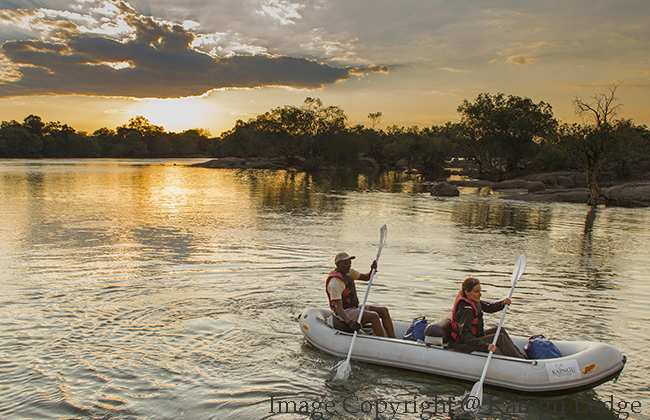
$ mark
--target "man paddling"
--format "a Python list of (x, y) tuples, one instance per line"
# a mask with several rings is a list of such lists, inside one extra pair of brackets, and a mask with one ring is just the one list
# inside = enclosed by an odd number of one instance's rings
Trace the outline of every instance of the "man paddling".
[(395, 337), (392, 321), (388, 309), (385, 307), (366, 305), (362, 317), (361, 325), (357, 322), (360, 310), (355, 284), (355, 280), (369, 281), (373, 269), (377, 270), (377, 262), (373, 261), (370, 272), (364, 274), (357, 271), (351, 267), (353, 257), (344, 252), (339, 252), (335, 258), (336, 269), (329, 273), (326, 283), (326, 291), (333, 314), (328, 319), (330, 326), (343, 331), (351, 332), (360, 330), (362, 325), (371, 322), (375, 336), (384, 336)]

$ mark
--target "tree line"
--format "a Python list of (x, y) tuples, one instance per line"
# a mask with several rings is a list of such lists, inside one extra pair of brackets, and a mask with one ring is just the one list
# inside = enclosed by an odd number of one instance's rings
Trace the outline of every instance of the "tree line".
[(375, 128), (382, 116), (381, 112), (367, 114), (372, 126), (350, 125), (344, 111), (339, 106), (326, 106), (318, 98), (307, 98), (301, 106), (278, 107), (247, 121), (238, 120), (233, 128), (213, 138), (207, 130), (193, 129), (178, 133), (171, 133), (139, 116), (114, 130), (103, 127), (91, 134), (78, 132), (68, 125), (57, 122), (44, 123), (39, 116), (30, 115), (21, 122), (4, 120), (0, 126), (0, 158), (82, 158), (105, 157), (125, 158), (208, 157), (284, 157), (292, 165), (308, 170), (327, 165), (360, 169), (364, 166), (361, 157), (388, 168), (401, 164), (430, 178), (441, 176), (448, 161), (454, 157), (462, 158), (476, 168), (478, 177), (497, 181), (532, 172), (568, 170), (580, 170), (586, 172), (594, 201), (603, 196), (596, 181), (600, 170), (605, 166), (619, 181), (637, 176), (644, 163), (650, 161), (650, 132), (646, 125), (636, 125), (630, 120), (616, 118), (620, 110), (615, 84), (607, 93), (597, 94), (587, 100), (575, 97), (573, 103), (577, 113), (583, 117), (583, 123), (566, 124), (556, 119), (550, 104), (512, 95), (480, 93), (474, 101), (465, 100), (458, 107), (460, 122), (422, 128), (390, 126), (384, 130)]
[(57, 122), (43, 122), (39, 116), (29, 114), (22, 123), (15, 121), (3, 121), (0, 125), (0, 158), (159, 158), (188, 157), (196, 155), (206, 155), (210, 145), (216, 141), (207, 130), (193, 129), (178, 133), (166, 132), (163, 127), (151, 124), (146, 118), (139, 116), (133, 118), (126, 124), (115, 129), (101, 128), (90, 134), (82, 131), (78, 132), (71, 126)]

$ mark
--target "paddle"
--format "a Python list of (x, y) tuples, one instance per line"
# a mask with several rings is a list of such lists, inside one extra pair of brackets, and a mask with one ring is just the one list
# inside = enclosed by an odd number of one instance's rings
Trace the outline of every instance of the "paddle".
[[(335, 379), (346, 380), (351, 372), (350, 361), (351, 355), (357, 334), (357, 331), (354, 332), (346, 360), (340, 362), (331, 369), (337, 369)], [(376, 270), (372, 268), (370, 277), (364, 299), (357, 321), (360, 325), (370, 289)], [(382, 249), (386, 241), (387, 233), (387, 228), (385, 224), (380, 230), (380, 239), (378, 252), (375, 261), (379, 260)]]
[[(465, 411), (477, 412), (482, 404), (483, 396), (483, 384), (493, 352), (490, 351), (479, 382), (475, 384), (471, 391), (465, 406)], [(525, 254), (522, 254), (516, 259), (511, 281), (512, 285), (508, 298), (511, 298), (515, 288), (516, 283), (523, 273), (526, 267), (526, 263), (527, 259)], [(509, 305), (505, 305), (502, 316), (494, 337), (492, 344), (496, 345), (504, 320)]]

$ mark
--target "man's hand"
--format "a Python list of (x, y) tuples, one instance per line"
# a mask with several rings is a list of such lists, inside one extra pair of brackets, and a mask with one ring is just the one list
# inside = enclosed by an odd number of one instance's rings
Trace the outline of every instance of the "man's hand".
[(348, 326), (354, 331), (360, 331), (362, 328), (361, 323), (360, 325), (357, 321), (351, 320), (352, 321), (348, 322)]
[(376, 272), (377, 270), (377, 262), (375, 259), (371, 265), (371, 272), (372, 270), (373, 268)]

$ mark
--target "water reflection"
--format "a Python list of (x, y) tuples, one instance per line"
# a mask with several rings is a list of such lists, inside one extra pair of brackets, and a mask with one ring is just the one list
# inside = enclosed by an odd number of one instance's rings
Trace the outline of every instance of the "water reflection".
[[(323, 282), (339, 247), (356, 254), (362, 268), (375, 257), (379, 226), (388, 223), (389, 237), (369, 300), (387, 305), (398, 320), (425, 314), (432, 319), (448, 311), (462, 279), (472, 272), (486, 284), (486, 297), (497, 299), (508, 290), (513, 258), (525, 251), (529, 265), (515, 292), (517, 302), (507, 316), (508, 330), (523, 333), (547, 333), (551, 338), (600, 340), (614, 344), (630, 358), (621, 380), (576, 396), (584, 407), (613, 398), (648, 402), (646, 388), (648, 303), (650, 218), (644, 210), (589, 209), (560, 203), (524, 203), (466, 194), (451, 199), (435, 199), (417, 179), (401, 174), (303, 173), (258, 170), (240, 171), (162, 165), (158, 162), (99, 161), (0, 161), (0, 312), (0, 349), (7, 386), (0, 388), (0, 411), (4, 418), (261, 418), (269, 416), (267, 402), (271, 395), (318, 400), (339, 399), (352, 393), (361, 400), (455, 397), (468, 393), (471, 384), (388, 368), (355, 363), (352, 378), (344, 384), (332, 381), (329, 368), (339, 361), (307, 345), (298, 331), (294, 316), (308, 307), (327, 305)], [(519, 401), (515, 394), (485, 391), (503, 401)], [(556, 404), (575, 405), (574, 396), (551, 398)], [(533, 420), (539, 413), (491, 417)], [(437, 418), (473, 418), (457, 411)], [(594, 413), (590, 418), (610, 420), (610, 413)], [(576, 418), (567, 412), (556, 418)], [(341, 418), (358, 418), (341, 412)]]
[(461, 226), (471, 229), (480, 230), (495, 230), (504, 233), (521, 233), (530, 230), (547, 230), (551, 225), (553, 215), (550, 208), (538, 207), (511, 206), (507, 204), (496, 202), (492, 199), (478, 199), (470, 201), (457, 201), (455, 204), (452, 218), (454, 222)]

